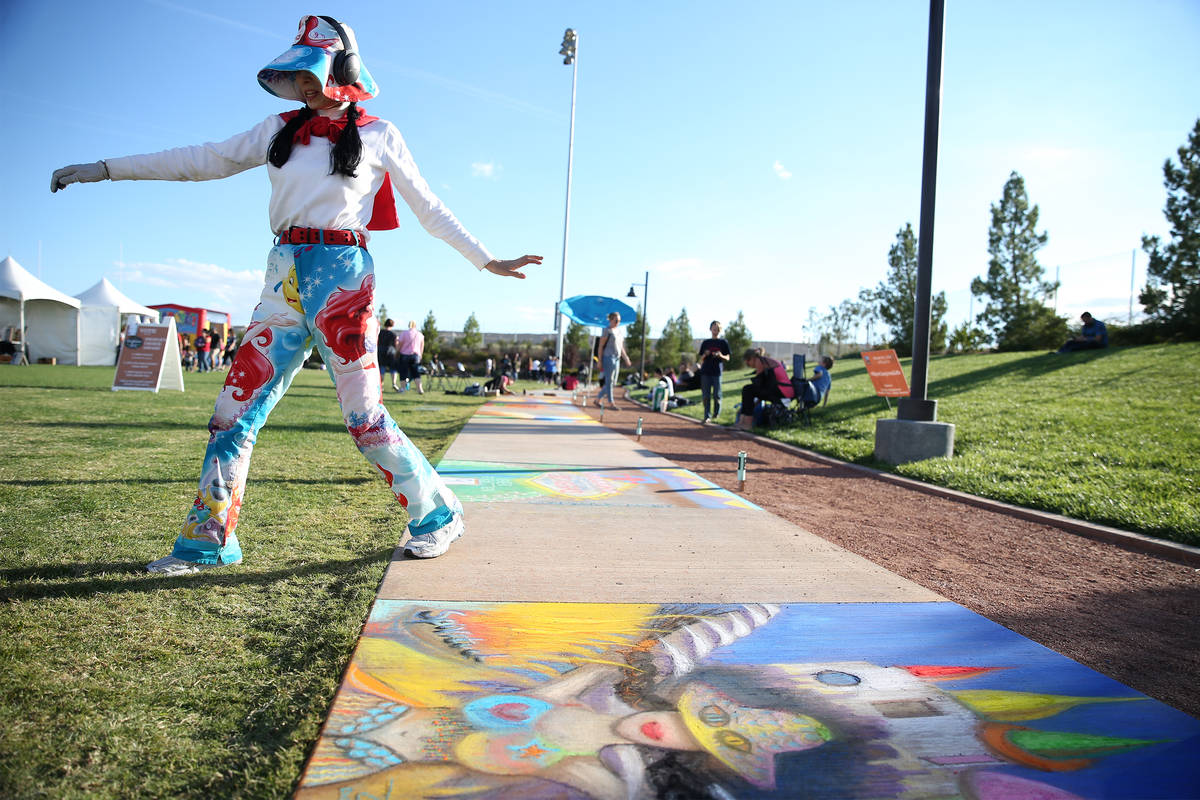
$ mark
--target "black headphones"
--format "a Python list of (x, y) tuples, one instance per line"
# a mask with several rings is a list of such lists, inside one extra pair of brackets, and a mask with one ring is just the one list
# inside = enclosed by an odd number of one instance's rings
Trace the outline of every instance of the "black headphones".
[(319, 18), (329, 23), (337, 32), (343, 45), (343, 49), (335, 54), (332, 69), (332, 76), (338, 85), (345, 86), (356, 83), (360, 77), (361, 67), (361, 61), (354, 49), (354, 42), (340, 23), (332, 17), (323, 15)]

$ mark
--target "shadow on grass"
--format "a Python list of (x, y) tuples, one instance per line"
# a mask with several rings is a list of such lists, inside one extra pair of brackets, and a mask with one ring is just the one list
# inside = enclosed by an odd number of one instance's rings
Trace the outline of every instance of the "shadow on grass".
[(928, 396), (937, 397), (962, 393), (1000, 378), (1005, 378), (1018, 383), (1041, 377), (1068, 367), (1092, 362), (1115, 354), (1111, 349), (1106, 349), (1056, 355), (1037, 355), (1022, 359), (981, 368), (952, 377), (935, 380), (929, 383)]
[[(188, 575), (167, 577), (145, 573), (146, 561), (105, 562), (88, 564), (56, 564), (0, 570), (0, 581), (19, 581), (24, 582), (0, 588), (0, 600), (12, 601), (86, 597), (103, 594), (134, 592), (152, 592), (183, 588), (192, 589), (205, 586), (235, 587), (245, 585), (265, 585), (276, 581), (326, 573), (331, 574), (353, 571), (372, 563), (387, 561), (395, 548), (389, 547), (356, 558), (326, 561), (257, 572), (238, 565)], [(118, 577), (102, 577), (117, 573)]]
[[(151, 421), (120, 421), (99, 420), (95, 421), (40, 421), (36, 424), (41, 428), (100, 430), (117, 428), (143, 430), (182, 430), (203, 431), (207, 429), (204, 423), (165, 420)], [(346, 433), (346, 428), (343, 424), (331, 423), (310, 423), (306, 424), (276, 423), (268, 423), (262, 427), (264, 431), (312, 433)], [(402, 417), (396, 421), (404, 431), (412, 431), (431, 436), (445, 436), (457, 433), (465, 423), (458, 422), (439, 425), (421, 424), (419, 418), (410, 418)]]
[[(49, 486), (68, 486), (133, 484), (142, 485), (148, 484), (190, 487), (196, 484), (196, 480), (191, 478), (182, 479), (178, 477), (145, 477), (127, 476), (119, 479), (96, 479), (92, 480), (64, 479), (60, 480), (40, 479), (0, 481), (0, 486), (28, 487)], [(263, 477), (255, 475), (251, 480), (252, 484), (303, 485), (335, 485), (376, 483), (383, 479), (378, 477), (350, 476), (346, 477), (332, 476), (321, 478), (281, 478)]]

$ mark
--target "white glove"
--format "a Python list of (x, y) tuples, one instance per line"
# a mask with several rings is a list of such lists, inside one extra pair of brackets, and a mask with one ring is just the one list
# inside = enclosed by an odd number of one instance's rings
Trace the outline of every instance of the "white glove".
[(74, 183), (96, 182), (110, 178), (107, 168), (103, 160), (89, 164), (80, 164), (64, 167), (57, 170), (52, 174), (51, 189), (52, 193), (61, 189), (65, 189), (67, 185)]

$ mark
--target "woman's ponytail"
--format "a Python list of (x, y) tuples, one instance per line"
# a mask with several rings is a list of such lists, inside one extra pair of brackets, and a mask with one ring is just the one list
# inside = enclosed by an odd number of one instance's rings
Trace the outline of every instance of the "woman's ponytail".
[(351, 102), (346, 112), (346, 124), (330, 153), (331, 169), (330, 174), (340, 174), (351, 178), (356, 177), (356, 169), (360, 164), (362, 156), (362, 144), (357, 123), (360, 113), (355, 102)]
[(268, 152), (268, 162), (277, 168), (281, 168), (289, 159), (293, 146), (294, 136), (303, 124), (315, 114), (313, 110), (306, 106), (299, 110), (272, 139)]

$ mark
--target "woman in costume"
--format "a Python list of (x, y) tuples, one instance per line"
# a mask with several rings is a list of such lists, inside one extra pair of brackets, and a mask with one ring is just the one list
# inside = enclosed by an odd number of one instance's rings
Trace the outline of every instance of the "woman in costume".
[(257, 433), (315, 345), (335, 382), (345, 422), (359, 450), (380, 473), (410, 517), (407, 553), (417, 557), (438, 557), (463, 533), (462, 506), (418, 449), (405, 436), (382, 405), (376, 342), (378, 324), (374, 311), (374, 274), (367, 230), (397, 228), (393, 189), (399, 193), (427, 231), (451, 245), (475, 266), (501, 276), (524, 278), (520, 268), (541, 262), (540, 255), (500, 261), (472, 236), (430, 190), (396, 126), (367, 114), (356, 104), (376, 96), (377, 86), (357, 53), (353, 30), (329, 16), (303, 16), (293, 45), (258, 73), (259, 85), (275, 96), (304, 103), (300, 109), (273, 116), (226, 141), (64, 167), (52, 174), (52, 193), (73, 183), (106, 180), (209, 180), (223, 178), (266, 164), (272, 188), (269, 212), (276, 243), (268, 257), (264, 287), (214, 410), (198, 493), (170, 556), (148, 564), (151, 573), (182, 574), (239, 562), (243, 556), (235, 533), (250, 457)]

